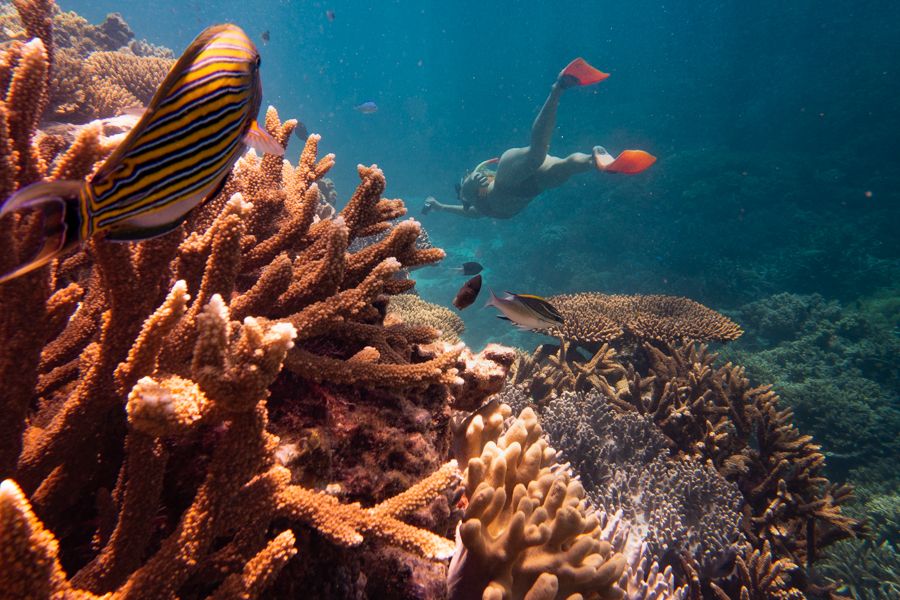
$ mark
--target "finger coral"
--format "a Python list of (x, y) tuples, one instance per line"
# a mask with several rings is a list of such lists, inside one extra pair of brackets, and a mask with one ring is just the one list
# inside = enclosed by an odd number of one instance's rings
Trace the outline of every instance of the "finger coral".
[[(626, 567), (625, 557), (614, 552), (611, 544), (602, 538), (603, 527), (586, 500), (581, 485), (557, 463), (555, 451), (549, 446), (533, 411), (526, 409), (502, 434), (495, 426), (485, 429), (485, 416), (479, 415), (456, 434), (467, 438), (467, 448), (477, 453), (468, 461), (465, 486), (469, 502), (458, 532), (460, 546), (453, 560), (449, 580), (449, 598), (568, 598), (574, 595), (599, 598), (621, 598), (624, 594), (617, 584)], [(488, 423), (496, 419), (488, 414)], [(483, 444), (479, 454), (477, 446)]]

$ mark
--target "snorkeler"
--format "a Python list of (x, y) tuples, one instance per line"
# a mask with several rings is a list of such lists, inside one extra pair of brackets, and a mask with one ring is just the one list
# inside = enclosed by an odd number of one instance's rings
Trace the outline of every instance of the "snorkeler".
[(466, 174), (457, 185), (457, 195), (462, 205), (442, 204), (433, 197), (426, 198), (423, 213), (435, 210), (472, 218), (488, 217), (497, 218), (511, 218), (523, 210), (533, 199), (546, 190), (560, 186), (575, 174), (594, 170), (612, 173), (634, 174), (644, 171), (657, 159), (643, 150), (626, 150), (614, 159), (602, 146), (595, 146), (591, 154), (574, 153), (564, 158), (548, 155), (551, 137), (555, 126), (557, 110), (562, 93), (570, 87), (592, 85), (605, 79), (609, 75), (594, 68), (581, 58), (576, 58), (560, 73), (532, 127), (530, 147), (508, 149), (499, 157), (482, 162), (473, 171)]

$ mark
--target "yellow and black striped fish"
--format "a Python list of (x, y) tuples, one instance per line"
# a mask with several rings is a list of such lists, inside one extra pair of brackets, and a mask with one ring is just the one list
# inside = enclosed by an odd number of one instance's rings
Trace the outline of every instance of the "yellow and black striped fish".
[(101, 167), (85, 181), (57, 181), (36, 183), (13, 194), (0, 210), (0, 216), (20, 209), (39, 208), (44, 214), (45, 244), (35, 258), (0, 277), (0, 283), (38, 268), (65, 251), (103, 231), (107, 240), (137, 241), (165, 234), (180, 225), (192, 209), (217, 194), (238, 157), (250, 146), (271, 154), (283, 154), (283, 148), (255, 123), (262, 97), (259, 73), (260, 58), (256, 47), (238, 26), (228, 24), (209, 27), (194, 40), (169, 73), (140, 120)]
[(553, 305), (539, 296), (506, 292), (506, 296), (502, 298), (495, 295), (491, 289), (489, 299), (485, 306), (494, 306), (504, 314), (498, 316), (503, 319), (509, 320), (522, 329), (540, 331), (554, 327), (563, 326), (564, 318)]

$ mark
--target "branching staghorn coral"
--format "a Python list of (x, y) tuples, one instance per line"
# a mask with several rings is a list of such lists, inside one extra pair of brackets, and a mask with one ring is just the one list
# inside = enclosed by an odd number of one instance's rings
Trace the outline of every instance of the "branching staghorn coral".
[(449, 598), (565, 598), (576, 597), (621, 598), (624, 593), (616, 584), (625, 571), (625, 557), (614, 552), (611, 544), (603, 538), (603, 524), (588, 504), (581, 486), (556, 460), (556, 454), (544, 438), (535, 413), (527, 408), (504, 432), (502, 422), (510, 408), (493, 400), (493, 410), (487, 410), (462, 423), (456, 433), (461, 458), (470, 457), (465, 475), (468, 504), (458, 532), (459, 547), (452, 563), (449, 579)]
[[(136, 244), (111, 244), (95, 238), (80, 250), (0, 287), (0, 375), (4, 383), (0, 461), (3, 483), (0, 527), (5, 544), (0, 560), (1, 585), (30, 594), (47, 590), (71, 596), (188, 597), (291, 596), (294, 585), (315, 591), (322, 568), (333, 568), (353, 581), (380, 580), (400, 561), (414, 570), (450, 553), (448, 495), (459, 477), (455, 465), (447, 463), (449, 406), (458, 397), (472, 403), (499, 389), (511, 359), (497, 352), (476, 356), (436, 342), (429, 328), (382, 324), (387, 297), (409, 286), (392, 278), (400, 267), (436, 261), (442, 251), (415, 249), (416, 222), (388, 223), (406, 210), (400, 200), (383, 200), (384, 178), (377, 168), (360, 168), (362, 183), (340, 217), (312, 222), (318, 195), (315, 183), (333, 165), (333, 156), (316, 159), (317, 136), (311, 136), (296, 168), (273, 156), (244, 158), (222, 194), (195, 211), (185, 225), (169, 235)], [(43, 157), (36, 127), (47, 88), (48, 56), (40, 39), (10, 47), (3, 60), (11, 66), (0, 106), (0, 191), (3, 197), (38, 177), (85, 178), (109, 150), (95, 128), (84, 128), (70, 147), (60, 146), (51, 162)], [(0, 268), (6, 269), (36, 251), (40, 223), (26, 212), (0, 220)], [(302, 487), (285, 457), (290, 435), (314, 429), (332, 464)], [(357, 254), (347, 254), (347, 242), (357, 234), (389, 229), (386, 239)], [(266, 127), (284, 145), (292, 129), (270, 108)], [(375, 449), (388, 439), (397, 446), (384, 454)], [(298, 546), (304, 560), (290, 560)]]

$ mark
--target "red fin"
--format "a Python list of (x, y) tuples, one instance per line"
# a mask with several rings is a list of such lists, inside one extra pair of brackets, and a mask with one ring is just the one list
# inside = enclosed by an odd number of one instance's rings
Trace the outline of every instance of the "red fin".
[(583, 59), (579, 57), (574, 60), (567, 65), (560, 74), (560, 78), (570, 78), (572, 84), (582, 86), (591, 85), (599, 82), (609, 77), (609, 74), (600, 71), (592, 66)]
[(262, 153), (270, 154), (280, 156), (284, 156), (284, 148), (266, 131), (260, 128), (255, 119), (251, 124), (246, 133), (244, 139), (244, 143)]
[(613, 173), (636, 174), (645, 170), (651, 166), (656, 161), (656, 157), (642, 150), (625, 150), (610, 164), (602, 170)]

